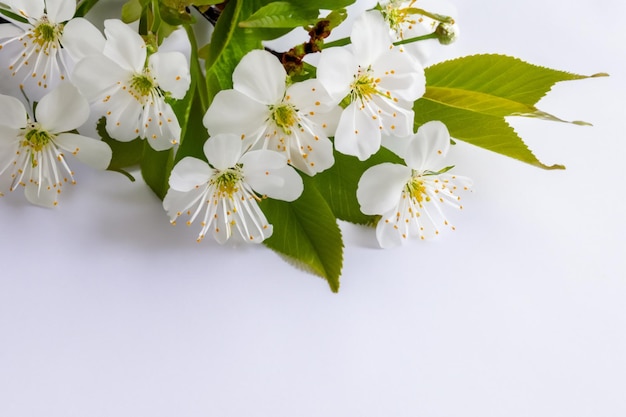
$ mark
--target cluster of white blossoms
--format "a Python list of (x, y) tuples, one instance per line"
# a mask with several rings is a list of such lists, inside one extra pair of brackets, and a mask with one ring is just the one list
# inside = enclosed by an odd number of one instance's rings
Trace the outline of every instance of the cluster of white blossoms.
[[(297, 198), (302, 187), (293, 174), (282, 181), (270, 181), (274, 174), (265, 170), (267, 190), (262, 192), (252, 185), (255, 181), (254, 172), (246, 168), (248, 155), (257, 155), (257, 167), (273, 153), (282, 157), (284, 162), (311, 176), (330, 168), (334, 164), (332, 136), (336, 151), (365, 160), (378, 151), (383, 140), (410, 165), (383, 164), (367, 170), (358, 186), (357, 198), (364, 214), (381, 215), (377, 236), (382, 247), (394, 246), (410, 235), (426, 236), (431, 228), (438, 234), (439, 223), (448, 224), (441, 211), (442, 202), (457, 201), (455, 180), (444, 173), (438, 173), (428, 164), (439, 162), (439, 158), (424, 153), (436, 148), (437, 156), (444, 156), (451, 138), (442, 124), (424, 126), (413, 136), (414, 115), (411, 105), (425, 93), (425, 74), (417, 58), (400, 47), (393, 45), (392, 29), (379, 10), (364, 13), (353, 25), (349, 46), (329, 48), (321, 51), (315, 79), (292, 83), (280, 61), (268, 51), (256, 50), (245, 55), (233, 72), (233, 88), (218, 92), (204, 117), (204, 124), (211, 136), (206, 145), (216, 141), (225, 146), (227, 135), (241, 143), (233, 145), (233, 156), (228, 162), (218, 161), (211, 151), (217, 144), (204, 149), (210, 165), (187, 157), (174, 168), (164, 205), (173, 223), (185, 212), (190, 225), (204, 211), (199, 239), (211, 228), (216, 239), (222, 243), (234, 232), (245, 240), (258, 242), (271, 235), (271, 230), (257, 204), (261, 197), (255, 192), (289, 201)], [(293, 191), (288, 198), (276, 197), (279, 186)], [(411, 141), (410, 152), (399, 151), (407, 141)], [(456, 180), (463, 183), (463, 190), (469, 186), (469, 180)]]
[[(386, 163), (369, 168), (359, 181), (356, 197), (364, 214), (381, 216), (376, 233), (382, 247), (395, 246), (408, 236), (426, 237), (449, 223), (441, 212), (444, 204), (460, 207), (456, 190), (468, 188), (470, 181), (450, 175), (441, 160), (449, 148), (450, 136), (441, 122), (427, 123), (415, 133), (413, 103), (425, 94), (426, 80), (420, 57), (396, 41), (434, 31), (434, 20), (415, 13), (414, 1), (392, 0), (364, 13), (354, 23), (348, 45), (325, 48), (320, 54), (314, 78), (294, 82), (276, 56), (266, 50), (254, 50), (243, 57), (232, 73), (232, 89), (222, 90), (214, 96), (202, 120), (210, 136), (203, 147), (206, 160), (186, 156), (173, 167), (163, 205), (173, 224), (183, 215), (188, 223), (200, 222), (199, 242), (209, 233), (221, 244), (233, 238), (249, 242), (260, 242), (272, 235), (272, 229), (259, 204), (265, 197), (291, 202), (303, 193), (303, 175), (314, 176), (333, 167), (335, 151), (366, 161), (384, 145), (399, 155), (407, 165)], [(105, 117), (108, 136), (120, 141), (143, 139), (156, 151), (171, 149), (179, 143), (182, 129), (170, 102), (185, 98), (192, 82), (190, 71), (190, 40), (182, 29), (149, 45), (132, 27), (116, 19), (104, 21), (104, 34), (84, 18), (75, 18), (76, 0), (3, 0), (0, 4), (10, 22), (0, 25), (0, 82), (4, 95), (0, 95), (0, 177), (11, 191), (24, 185), (27, 199), (36, 204), (53, 207), (64, 183), (75, 181), (65, 153), (99, 169), (106, 169), (111, 159), (111, 149), (103, 142), (76, 133), (86, 121)]]
[(0, 121), (0, 175), (10, 172), (10, 192), (20, 185), (26, 186), (26, 196), (30, 202), (45, 206), (56, 205), (61, 185), (73, 176), (61, 150), (67, 151), (83, 161), (100, 169), (107, 169), (111, 159), (111, 149), (103, 142), (73, 133), (62, 133), (81, 128), (89, 118), (107, 117), (106, 130), (112, 138), (122, 142), (145, 137), (156, 150), (171, 148), (179, 139), (181, 129), (167, 98), (182, 99), (190, 85), (189, 61), (183, 51), (173, 51), (164, 41), (162, 48), (148, 56), (146, 44), (138, 33), (119, 20), (105, 21), (105, 36), (91, 23), (83, 18), (73, 18), (76, 11), (76, 2), (67, 0), (4, 0), (0, 6), (18, 17), (0, 25), (0, 81), (4, 116)]

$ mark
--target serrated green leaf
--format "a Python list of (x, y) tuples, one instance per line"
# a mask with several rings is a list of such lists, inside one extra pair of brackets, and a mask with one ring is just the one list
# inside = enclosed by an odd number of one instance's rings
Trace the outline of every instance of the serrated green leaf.
[(500, 154), (505, 155), (544, 169), (564, 169), (564, 165), (546, 165), (539, 161), (532, 152), (503, 117), (494, 116), (451, 107), (428, 100), (418, 100), (414, 106), (416, 127), (433, 120), (440, 120), (446, 125), (452, 137)]
[(378, 152), (365, 161), (360, 161), (355, 157), (342, 154), (335, 151), (335, 164), (329, 169), (315, 175), (312, 179), (332, 210), (335, 216), (339, 219), (353, 223), (366, 225), (373, 224), (376, 218), (375, 216), (366, 215), (361, 212), (356, 196), (358, 182), (365, 171), (372, 166), (385, 162), (403, 163), (399, 157), (385, 148), (381, 148)]
[(320, 10), (316, 8), (312, 9), (294, 5), (286, 1), (276, 1), (263, 6), (245, 20), (239, 23), (239, 26), (243, 28), (285, 28), (290, 29), (311, 24), (317, 20)]
[[(501, 55), (486, 54), (460, 58), (434, 65), (426, 69), (427, 87), (423, 97), (414, 104), (416, 128), (431, 120), (440, 120), (446, 123), (453, 137), (545, 169), (561, 169), (561, 165), (545, 165), (538, 160), (503, 118), (509, 116), (519, 116), (532, 117), (555, 121), (564, 121), (559, 118), (537, 109), (535, 105), (557, 82), (583, 79), (588, 77), (529, 64), (519, 59)], [(571, 123), (582, 125), (586, 122), (575, 121)]]
[(273, 226), (273, 235), (264, 241), (265, 245), (282, 255), (297, 266), (314, 274), (326, 279), (332, 291), (337, 292), (340, 286), (340, 278), (343, 261), (343, 244), (341, 232), (332, 211), (314, 184), (309, 178), (304, 178), (305, 186), (302, 196), (297, 200), (291, 203), (277, 200), (267, 199), (261, 202), (261, 207), (269, 221)]

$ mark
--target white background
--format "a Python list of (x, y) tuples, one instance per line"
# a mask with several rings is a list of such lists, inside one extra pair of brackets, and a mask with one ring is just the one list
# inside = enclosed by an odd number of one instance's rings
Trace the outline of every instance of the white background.
[(546, 1), (456, 0), (462, 35), (458, 43), (444, 50), (440, 58), (487, 52), (509, 53), (533, 63), (583, 74), (609, 72), (612, 77), (559, 84), (539, 107), (568, 120), (584, 119), (594, 124), (593, 128), (531, 120), (510, 120), (543, 162), (566, 164), (567, 171), (544, 171), (460, 143), (449, 158), (458, 172), (474, 178), (475, 190), (464, 198), (465, 211), (453, 214), (457, 230), (432, 241), (416, 241), (397, 250), (377, 250), (373, 231), (343, 225), (346, 247), (341, 292), (333, 295), (322, 280), (296, 270), (264, 247), (223, 248), (209, 240), (196, 244), (196, 229), (170, 225), (157, 199), (140, 183), (131, 183), (120, 174), (93, 172), (74, 163), (78, 184), (66, 190), (56, 211), (29, 206), (19, 191), (0, 198), (0, 416), (13, 417), (201, 417), (348, 417), (524, 417), (623, 417), (626, 413), (626, 207), (624, 200), (626, 141), (626, 27), (622, 21), (626, 8), (622, 0), (598, 0), (594, 2)]

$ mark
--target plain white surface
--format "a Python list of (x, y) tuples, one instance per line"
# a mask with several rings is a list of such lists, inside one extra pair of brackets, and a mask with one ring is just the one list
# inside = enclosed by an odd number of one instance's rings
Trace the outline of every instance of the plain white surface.
[(19, 192), (0, 198), (0, 416), (13, 417), (171, 417), (293, 417), (417, 417), (587, 417), (626, 416), (626, 206), (624, 199), (626, 140), (626, 27), (618, 23), (626, 11), (622, 0), (600, 0), (596, 2), (457, 0), (462, 36), (458, 43), (444, 50), (440, 58), (484, 52), (508, 53), (537, 64), (584, 74), (608, 72), (612, 77), (559, 84), (539, 106), (566, 119), (582, 119), (595, 123), (593, 128), (531, 120), (511, 120), (542, 161), (567, 165), (566, 172), (546, 172), (460, 143), (451, 156), (457, 172), (474, 178), (475, 191), (464, 198), (465, 211), (453, 217), (458, 230), (431, 242), (414, 242), (398, 250), (376, 250), (374, 232), (344, 225), (346, 249), (341, 292), (334, 296), (321, 280), (294, 269), (264, 247), (223, 248), (207, 239), (201, 245), (195, 242), (196, 229), (170, 225), (156, 198), (141, 183), (131, 183), (119, 174), (93, 172), (73, 163), (79, 184), (65, 191), (57, 211), (29, 206)]

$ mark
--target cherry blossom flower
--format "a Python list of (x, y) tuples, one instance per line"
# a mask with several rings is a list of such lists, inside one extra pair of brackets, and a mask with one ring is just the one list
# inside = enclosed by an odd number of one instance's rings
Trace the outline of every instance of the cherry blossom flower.
[(257, 203), (265, 197), (289, 201), (297, 199), (303, 191), (303, 182), (296, 170), (287, 164), (287, 160), (282, 154), (267, 150), (254, 150), (246, 152), (239, 137), (233, 134), (218, 134), (208, 139), (204, 146), (204, 151), (209, 163), (193, 157), (185, 157), (173, 168), (169, 181), (170, 188), (163, 202), (164, 207), (174, 225), (177, 218), (184, 214), (190, 216), (186, 224), (190, 225), (200, 216), (202, 228), (198, 237), (198, 242), (202, 240), (209, 231), (221, 245), (234, 236), (248, 242), (258, 243), (271, 236), (273, 230)]
[(3, 110), (0, 114), (0, 178), (3, 182), (10, 182), (9, 188), (11, 192), (19, 186), (24, 186), (26, 198), (32, 203), (43, 206), (56, 206), (58, 197), (65, 182), (75, 183), (73, 174), (66, 161), (66, 153), (71, 154), (84, 163), (98, 169), (106, 169), (110, 162), (112, 154), (108, 145), (103, 142), (71, 132), (85, 122), (89, 114), (89, 104), (72, 84), (65, 82), (56, 87), (41, 99), (35, 110), (35, 116), (32, 120), (23, 105), (17, 98), (0, 94), (0, 106)]
[(72, 80), (91, 103), (95, 113), (104, 115), (107, 119), (106, 128), (110, 136), (121, 141), (129, 141), (138, 137), (147, 139), (155, 150), (169, 149), (180, 140), (181, 128), (167, 98), (181, 99), (185, 96), (190, 84), (189, 64), (183, 53), (177, 51), (155, 52), (149, 56), (145, 42), (139, 34), (118, 19), (105, 20), (105, 31), (106, 39), (103, 54), (87, 56), (78, 63), (72, 75)]
[(290, 164), (309, 175), (313, 175), (332, 166), (334, 162), (333, 147), (328, 135), (333, 133), (341, 110), (317, 80), (313, 79), (302, 82), (289, 84), (287, 74), (279, 60), (270, 53), (262, 50), (254, 50), (245, 55), (233, 72), (233, 89), (220, 91), (216, 96), (206, 114), (204, 120), (205, 126), (211, 134), (232, 133), (239, 135), (244, 141), (244, 145), (281, 152), (285, 154)]
[(444, 215), (442, 208), (446, 205), (461, 209), (457, 191), (470, 189), (471, 183), (469, 179), (447, 173), (450, 168), (443, 165), (443, 160), (450, 146), (450, 138), (447, 128), (440, 121), (432, 121), (421, 126), (415, 135), (400, 140), (405, 146), (396, 146), (396, 151), (405, 161), (407, 165), (384, 163), (372, 167), (365, 171), (358, 184), (357, 197), (361, 210), (365, 214), (382, 216), (377, 225), (376, 234), (380, 247), (391, 247), (399, 245), (410, 236), (418, 236), (422, 239), (440, 233), (440, 228), (447, 226), (454, 229)]
[[(432, 34), (445, 30), (446, 33), (441, 33), (435, 38), (408, 43), (403, 45), (407, 52), (416, 57), (423, 65), (427, 64), (432, 53), (433, 46), (437, 44), (437, 37), (440, 43), (452, 43), (458, 34), (458, 26), (454, 23), (443, 23), (433, 17), (447, 18), (446, 16), (425, 12), (423, 8), (442, 10), (448, 10), (452, 8), (447, 2), (441, 0), (431, 1), (403, 0), (390, 0), (380, 3), (381, 12), (390, 29), (394, 41), (403, 41)], [(430, 16), (420, 13), (420, 11), (430, 14)]]
[[(65, 0), (5, 0), (1, 2), (12, 12), (26, 20), (26, 23), (15, 21), (0, 25), (0, 67), (3, 72), (3, 91), (16, 95), (17, 88), (23, 88), (26, 95), (31, 101), (37, 101), (45, 94), (69, 76), (76, 61), (85, 56), (100, 50), (104, 43), (104, 38), (95, 26), (83, 18), (72, 18), (76, 10), (76, 2)], [(10, 84), (9, 79), (15, 81)]]
[(425, 93), (425, 78), (423, 69), (417, 61), (400, 47), (393, 46), (388, 27), (379, 11), (371, 11), (365, 13), (355, 21), (351, 35), (352, 46), (328, 48), (321, 52), (316, 76), (332, 97), (347, 104), (342, 113), (335, 135), (335, 146), (338, 151), (365, 160), (379, 149), (382, 135), (407, 136), (413, 133), (414, 114), (412, 108), (413, 102)]

